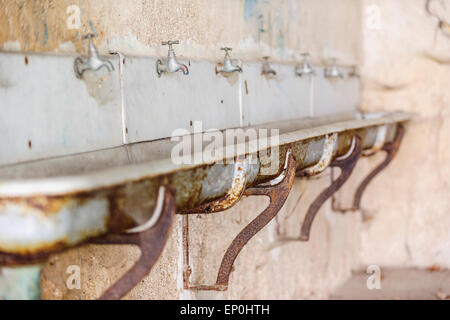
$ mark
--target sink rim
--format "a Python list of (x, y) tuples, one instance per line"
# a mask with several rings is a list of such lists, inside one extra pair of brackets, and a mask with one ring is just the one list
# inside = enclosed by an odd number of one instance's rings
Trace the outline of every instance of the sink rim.
[[(53, 177), (37, 178), (2, 179), (0, 175), (0, 197), (21, 197), (41, 195), (60, 195), (92, 191), (98, 189), (110, 187), (142, 179), (154, 178), (211, 164), (228, 159), (224, 157), (216, 156), (210, 161), (191, 164), (174, 164), (170, 158), (133, 164), (127, 164), (80, 174), (62, 175)], [(293, 130), (280, 134), (279, 143), (270, 142), (268, 147), (274, 147), (320, 137), (332, 133), (339, 133), (350, 130), (408, 121), (412, 118), (413, 114), (401, 112), (386, 112), (360, 113), (342, 114), (313, 118), (305, 118), (248, 127), (242, 129), (253, 128), (277, 128), (288, 123), (313, 124), (312, 127)], [(242, 156), (242, 152), (236, 151), (238, 144), (223, 146), (222, 150), (232, 148), (234, 153), (221, 153), (224, 154), (233, 154), (227, 158)], [(320, 123), (329, 118), (329, 122), (315, 126), (314, 123)], [(50, 159), (35, 160), (33, 163), (43, 162)], [(338, 120), (346, 115), (351, 117), (346, 120)], [(13, 164), (2, 167), (13, 167), (19, 164)], [(375, 117), (367, 117), (367, 115), (378, 115)], [(151, 141), (139, 143), (153, 143)]]

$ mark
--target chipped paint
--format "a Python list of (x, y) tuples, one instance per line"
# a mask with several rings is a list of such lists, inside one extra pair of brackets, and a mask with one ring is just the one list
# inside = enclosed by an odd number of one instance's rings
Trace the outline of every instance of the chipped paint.
[[(121, 51), (125, 54), (159, 56), (165, 53), (159, 48), (160, 42), (177, 37), (183, 44), (178, 50), (188, 57), (211, 60), (216, 60), (221, 57), (215, 50), (225, 43), (240, 49), (239, 58), (243, 57), (255, 60), (266, 54), (271, 54), (277, 60), (285, 59), (294, 62), (301, 47), (308, 48), (313, 56), (322, 56), (322, 46), (329, 45), (339, 53), (343, 53), (345, 62), (353, 65), (359, 58), (359, 48), (356, 42), (359, 35), (359, 5), (352, 1), (347, 1), (338, 6), (333, 6), (338, 12), (324, 12), (323, 8), (331, 0), (321, 0), (316, 4), (311, 1), (305, 6), (295, 5), (294, 1), (270, 0), (259, 1), (253, 0), (216, 0), (213, 5), (205, 5), (204, 0), (177, 0), (176, 5), (171, 1), (148, 1), (122, 0), (111, 7), (110, 0), (91, 0), (75, 2), (71, 0), (52, 1), (48, 0), (23, 1), (19, 0), (0, 0), (0, 48), (7, 50), (34, 52), (61, 52), (61, 46), (65, 47), (64, 52), (84, 53), (81, 35), (94, 31), (99, 35), (98, 42), (100, 51), (105, 53), (110, 50)], [(344, 11), (349, 32), (342, 34), (334, 34), (330, 45), (330, 28), (338, 23)], [(80, 9), (79, 26), (68, 28), (68, 20), (73, 19), (73, 12), (66, 9), (76, 4)], [(305, 33), (305, 25), (316, 25), (311, 19), (317, 15), (321, 15), (322, 28), (314, 30), (314, 35)], [(204, 32), (206, 25), (210, 32)], [(140, 23), (129, 23), (136, 20)]]

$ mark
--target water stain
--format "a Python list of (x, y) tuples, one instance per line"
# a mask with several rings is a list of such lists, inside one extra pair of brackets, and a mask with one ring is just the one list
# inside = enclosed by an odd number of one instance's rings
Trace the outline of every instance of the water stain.
[(47, 25), (48, 24), (44, 23), (43, 28), (44, 28), (43, 33), (43, 46), (46, 46), (48, 42), (48, 30)]
[(120, 93), (118, 81), (115, 76), (115, 72), (109, 72), (104, 69), (102, 69), (96, 72), (86, 71), (83, 76), (83, 81), (90, 96), (96, 100), (99, 105), (105, 105), (109, 103), (118, 98), (118, 96)]

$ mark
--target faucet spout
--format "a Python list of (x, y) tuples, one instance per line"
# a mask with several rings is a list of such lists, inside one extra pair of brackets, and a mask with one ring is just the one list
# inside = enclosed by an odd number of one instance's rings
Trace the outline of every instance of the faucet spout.
[(88, 52), (88, 57), (86, 61), (81, 58), (82, 57), (77, 57), (74, 62), (74, 71), (77, 78), (81, 79), (85, 71), (89, 70), (96, 71), (104, 67), (110, 72), (114, 70), (113, 64), (109, 60), (101, 59), (99, 56), (98, 51), (94, 44), (92, 39), (97, 35), (91, 33), (84, 36), (83, 35), (83, 39), (89, 39)]
[(295, 70), (295, 74), (300, 77), (305, 76), (313, 76), (315, 75), (315, 71), (314, 70), (308, 61), (309, 53), (304, 53), (300, 54), (303, 56), (303, 62), (301, 66), (302, 67), (296, 66)]
[(228, 73), (239, 72), (243, 72), (242, 68), (238, 65), (234, 65), (228, 52), (232, 50), (232, 48), (225, 47), (220, 49), (225, 51), (225, 55), (223, 65), (216, 65), (216, 74), (219, 73)]
[(162, 45), (168, 45), (169, 47), (167, 59), (167, 63), (164, 65), (162, 61), (159, 58), (157, 61), (157, 73), (160, 78), (162, 74), (163, 73), (167, 72), (172, 73), (182, 71), (184, 75), (188, 75), (189, 74), (189, 70), (187, 66), (178, 62), (174, 51), (172, 45), (175, 44), (179, 44), (179, 43), (178, 39), (177, 41), (172, 41), (162, 42)]
[(179, 70), (181, 70), (182, 71), (184, 75), (189, 75), (189, 70), (187, 66), (183, 64), (179, 64)]
[(264, 62), (263, 60), (262, 70), (261, 74), (266, 76), (267, 77), (274, 77), (277, 75), (276, 71), (272, 69), (269, 63), (269, 58), (270, 57), (266, 56), (264, 57), (263, 58)]
[(336, 58), (332, 58), (331, 61), (332, 61), (332, 65), (329, 67), (325, 68), (324, 72), (324, 76), (329, 79), (343, 79), (344, 77), (343, 73), (338, 69), (337, 64), (337, 60)]

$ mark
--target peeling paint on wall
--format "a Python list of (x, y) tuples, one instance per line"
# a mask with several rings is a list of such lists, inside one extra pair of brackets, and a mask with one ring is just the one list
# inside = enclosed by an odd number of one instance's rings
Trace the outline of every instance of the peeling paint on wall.
[[(321, 47), (326, 46), (349, 64), (358, 60), (359, 18), (359, 0), (341, 0), (337, 7), (332, 0), (216, 0), (212, 6), (208, 0), (178, 0), (158, 1), (125, 0), (112, 4), (110, 0), (87, 0), (83, 1), (67, 0), (54, 1), (48, 0), (22, 1), (18, 0), (0, 0), (0, 48), (4, 50), (20, 50), (34, 52), (47, 52), (86, 53), (86, 42), (81, 40), (81, 36), (89, 32), (96, 32), (98, 37), (95, 41), (100, 51), (104, 53), (110, 50), (119, 51), (129, 55), (165, 56), (167, 52), (161, 45), (161, 41), (181, 40), (177, 50), (178, 55), (197, 59), (216, 60), (223, 58), (219, 48), (225, 45), (234, 47), (233, 57), (243, 60), (256, 60), (265, 55), (271, 55), (273, 60), (294, 61), (298, 59), (297, 53), (301, 50), (309, 50), (314, 57), (322, 54)], [(329, 36), (330, 32), (337, 28), (343, 14), (348, 17), (345, 22), (350, 32)], [(333, 5), (334, 10), (324, 12), (323, 7)]]

